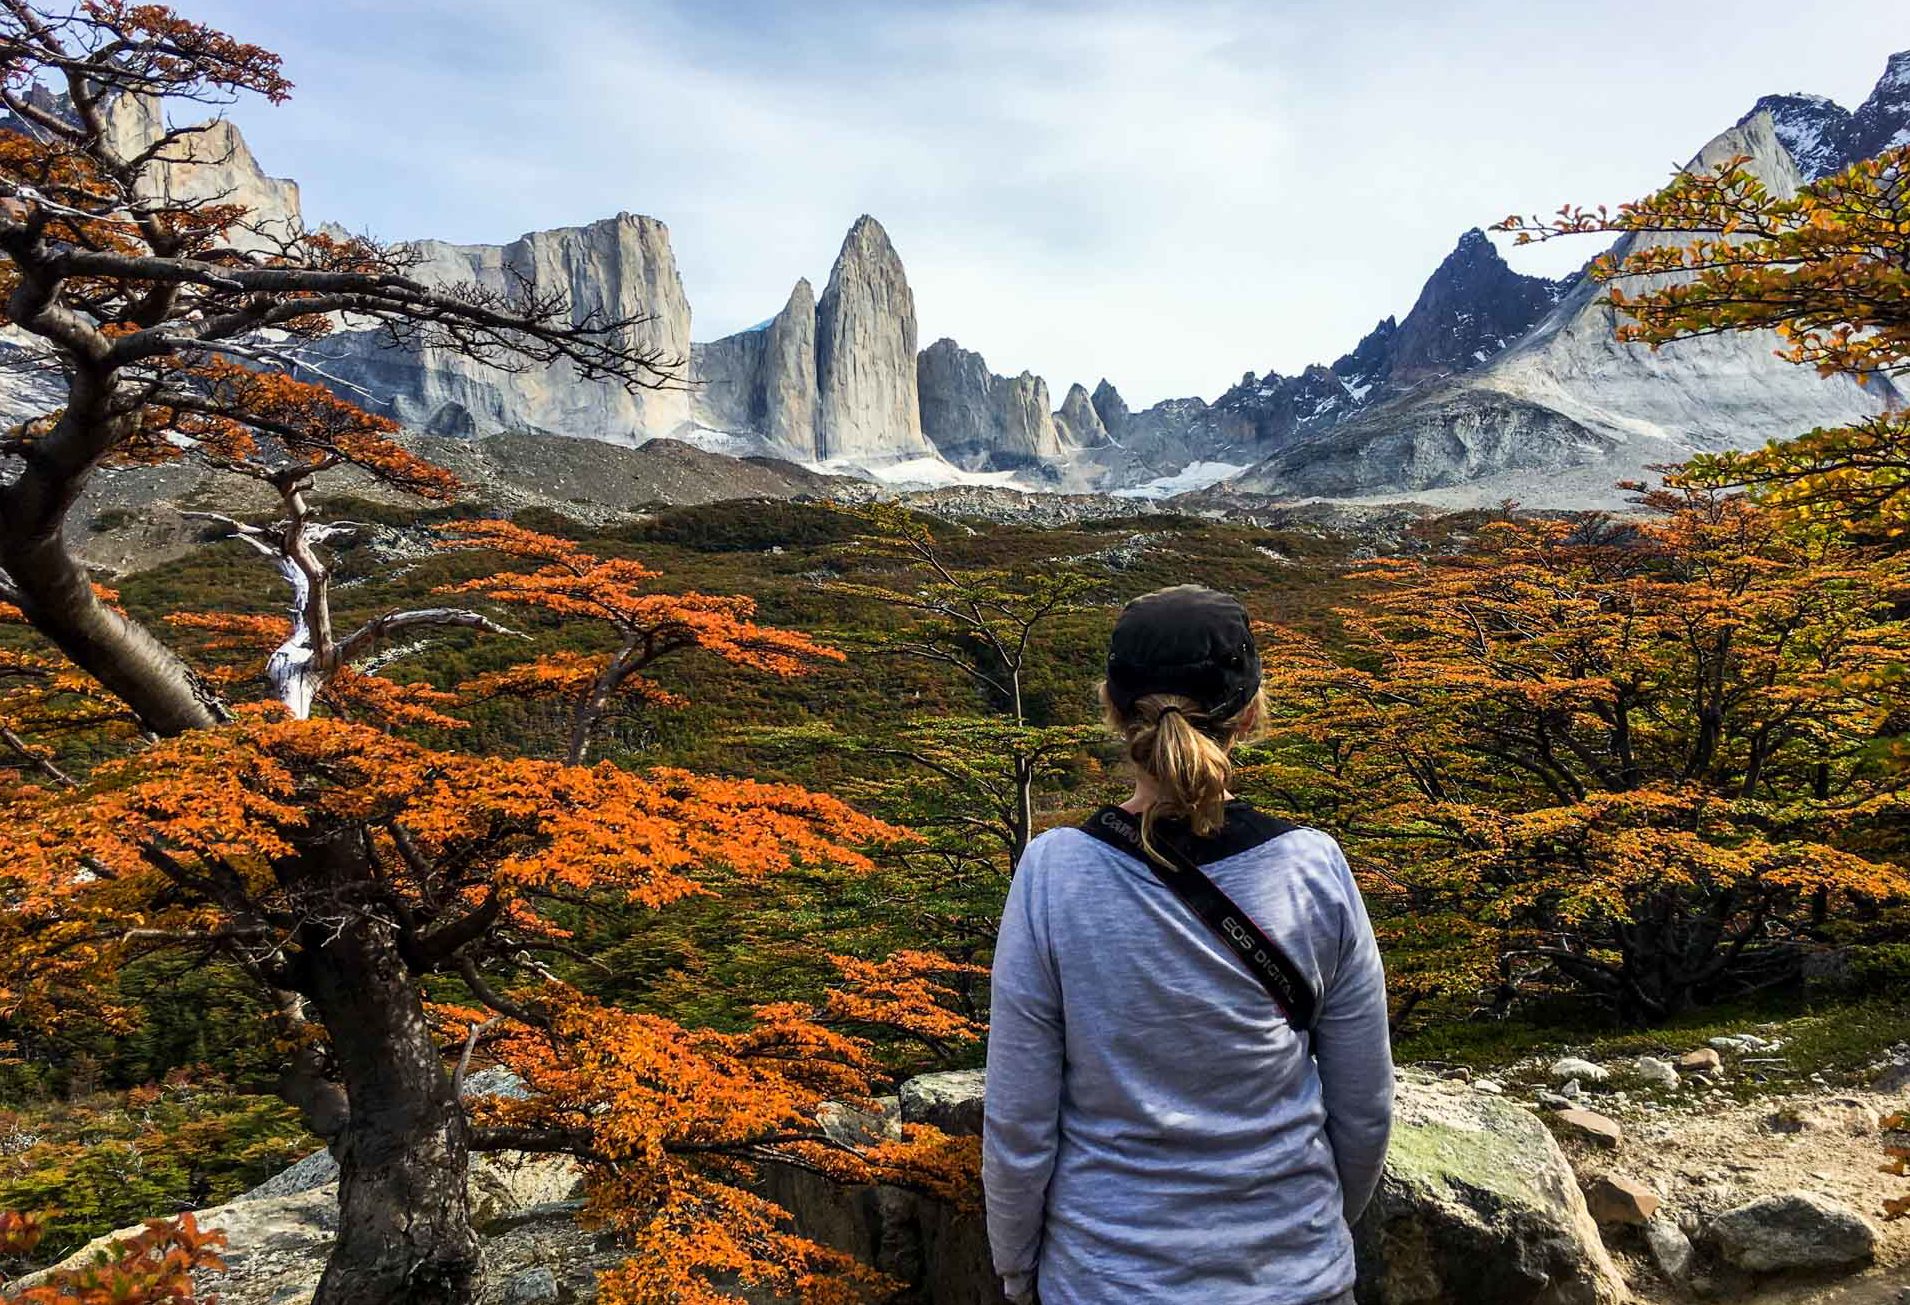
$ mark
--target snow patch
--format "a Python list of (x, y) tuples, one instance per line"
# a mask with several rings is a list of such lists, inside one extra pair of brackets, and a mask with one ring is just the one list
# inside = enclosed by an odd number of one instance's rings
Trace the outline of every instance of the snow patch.
[(737, 433), (702, 426), (692, 423), (679, 428), (667, 437), (693, 446), (707, 452), (738, 458), (763, 455), (767, 451), (766, 442), (760, 437), (753, 434)]
[(1246, 471), (1248, 466), (1217, 461), (1195, 461), (1174, 474), (1112, 491), (1115, 497), (1154, 499), (1162, 499), (1212, 486)]
[(872, 465), (836, 460), (811, 465), (815, 470), (829, 474), (844, 474), (872, 480), (894, 488), (920, 488), (935, 489), (962, 486), (988, 486), (1015, 489), (1033, 488), (1022, 483), (1014, 471), (979, 472), (963, 470), (939, 458), (926, 456), (886, 464)]

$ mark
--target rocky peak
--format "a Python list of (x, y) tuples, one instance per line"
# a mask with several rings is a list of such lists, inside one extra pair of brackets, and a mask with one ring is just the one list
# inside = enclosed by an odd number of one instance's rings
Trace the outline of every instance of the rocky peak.
[(1395, 331), (1385, 337), (1383, 376), (1374, 370), (1354, 383), (1369, 385), (1383, 379), (1388, 390), (1397, 393), (1437, 377), (1466, 371), (1489, 360), (1537, 323), (1559, 301), (1562, 283), (1513, 271), (1484, 232), (1475, 227), (1465, 233), (1427, 281), (1413, 307)]
[(917, 329), (913, 299), (903, 266), (885, 230), (872, 216), (862, 215), (849, 230), (817, 308), (817, 370), (819, 395), (816, 447), (818, 458), (899, 460), (933, 453), (922, 432), (917, 381)]
[(1839, 170), (1852, 163), (1910, 143), (1910, 50), (1890, 55), (1884, 73), (1864, 102), (1853, 114), (1825, 96), (1799, 92), (1763, 96), (1736, 125), (1746, 127), (1759, 113), (1769, 114), (1775, 136), (1791, 156), (1806, 182)]
[(1851, 113), (1825, 96), (1802, 93), (1785, 93), (1762, 96), (1747, 114), (1738, 121), (1742, 125), (1761, 113), (1769, 115), (1776, 135), (1806, 177), (1820, 176), (1840, 166), (1844, 141), (1849, 132)]
[(1091, 403), (1107, 433), (1117, 438), (1130, 413), (1128, 406), (1118, 391), (1108, 379), (1102, 378), (1092, 393)]
[(1890, 56), (1884, 74), (1863, 104), (1851, 115), (1847, 132), (1842, 142), (1841, 157), (1835, 166), (1840, 167), (1910, 143), (1910, 50)]
[(1071, 385), (1060, 407), (1053, 416), (1058, 436), (1069, 448), (1084, 448), (1098, 446), (1107, 443), (1108, 432), (1087, 390), (1078, 382)]

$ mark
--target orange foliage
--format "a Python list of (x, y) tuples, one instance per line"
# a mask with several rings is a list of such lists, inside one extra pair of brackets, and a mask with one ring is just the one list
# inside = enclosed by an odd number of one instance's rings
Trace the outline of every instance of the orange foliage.
[[(1696, 335), (1770, 329), (1779, 336), (1781, 356), (1798, 364), (1863, 380), (1910, 366), (1910, 283), (1903, 274), (1910, 247), (1910, 149), (1901, 146), (1812, 182), (1788, 197), (1774, 192), (1738, 156), (1706, 171), (1680, 173), (1661, 192), (1613, 211), (1566, 208), (1554, 220), (1510, 218), (1500, 225), (1523, 243), (1582, 233), (1618, 233), (1632, 238), (1594, 261), (1590, 274), (1610, 285), (1609, 300), (1622, 315), (1618, 337), (1652, 346)], [(1892, 410), (1850, 425), (1812, 430), (1758, 449), (1698, 455), (1683, 474), (1703, 484), (1753, 487), (1768, 502), (1801, 519), (1854, 525), (1896, 536), (1910, 529), (1910, 419)]]
[[(89, 1006), (105, 1012), (112, 979), (129, 959), (172, 941), (229, 945), (237, 956), (262, 960), (301, 945), (298, 924), (326, 911), (333, 886), (306, 887), (291, 873), (302, 848), (338, 829), (362, 830), (365, 880), (404, 924), (406, 955), (422, 966), (447, 935), (469, 939), (434, 963), (452, 971), (564, 939), (559, 909), (588, 899), (655, 908), (812, 861), (869, 868), (857, 844), (901, 835), (833, 799), (782, 785), (433, 751), (361, 725), (254, 713), (225, 728), (193, 732), (97, 767), (79, 787), (41, 787), (15, 795), (0, 841), (0, 1017), (48, 1022)], [(867, 1100), (879, 1067), (868, 1041), (838, 1026), (892, 1028), (946, 1045), (975, 1040), (976, 1026), (943, 1010), (937, 958), (907, 955), (880, 964), (845, 960), (843, 988), (816, 1008), (791, 1003), (762, 1007), (749, 1029), (722, 1034), (605, 1006), (545, 977), (498, 994), (482, 986), (485, 1007), (434, 1004), (428, 1012), (451, 1047), (501, 1021), (484, 1046), (530, 1084), (529, 1099), (484, 1101), (476, 1110), (474, 1145), (569, 1151), (591, 1168), (591, 1214), (629, 1237), (635, 1259), (606, 1282), (607, 1298), (638, 1303), (715, 1298), (710, 1276), (730, 1272), (820, 1302), (879, 1295), (876, 1275), (786, 1233), (784, 1213), (742, 1189), (756, 1163), (777, 1157), (851, 1181), (910, 1181), (953, 1192), (972, 1179), (973, 1150), (928, 1132), (864, 1151), (834, 1140), (818, 1120), (826, 1100)]]
[(550, 696), (569, 703), (572, 719), (569, 759), (582, 761), (599, 721), (619, 697), (673, 706), (677, 701), (639, 673), (660, 659), (696, 647), (740, 666), (785, 677), (803, 674), (819, 660), (843, 660), (845, 655), (801, 633), (755, 623), (755, 602), (747, 597), (658, 592), (654, 587), (661, 574), (635, 560), (598, 558), (571, 542), (499, 520), (483, 520), (452, 525), (445, 548), (482, 549), (540, 565), (528, 572), (502, 572), (442, 587), (438, 593), (477, 596), (567, 619), (605, 624), (617, 643), (614, 652), (593, 657), (561, 652), (469, 681), (462, 689), (476, 696)]
[(1783, 979), (1809, 947), (1828, 945), (1830, 919), (1863, 917), (1874, 903), (1910, 895), (1890, 829), (1900, 804), (1899, 784), (1876, 767), (1873, 742), (1903, 719), (1901, 665), (1910, 649), (1910, 628), (1894, 612), (1902, 565), (1824, 537), (1795, 537), (1749, 500), (1690, 493), (1647, 496), (1659, 519), (1490, 522), (1466, 555), (1375, 564), (1369, 607), (1343, 612), (1348, 648), (1336, 654), (1301, 636), (1277, 633), (1269, 650), (1281, 745), (1260, 778), (1316, 795), (1368, 863), (1396, 990), (1404, 997), (1513, 991), (1560, 980), (1598, 994), (1637, 1018), (1661, 1018), (1693, 1001)]
[[(142, 1232), (109, 1245), (94, 1265), (53, 1273), (48, 1281), (8, 1295), (8, 1300), (24, 1305), (189, 1305), (196, 1300), (191, 1274), (223, 1272), (226, 1267), (215, 1251), (226, 1242), (222, 1231), (201, 1231), (191, 1213), (172, 1221), (150, 1220)], [(0, 1254), (19, 1255), (30, 1253), (40, 1239), (42, 1227), (32, 1216), (0, 1212)]]
[[(601, 1298), (632, 1305), (730, 1300), (711, 1279), (718, 1275), (815, 1305), (879, 1298), (894, 1286), (854, 1260), (789, 1234), (783, 1209), (745, 1190), (763, 1162), (793, 1165), (849, 1182), (906, 1182), (945, 1194), (973, 1190), (975, 1150), (930, 1128), (911, 1128), (895, 1141), (857, 1146), (817, 1126), (826, 1102), (866, 1098), (876, 1066), (868, 1043), (825, 1026), (807, 1009), (790, 1003), (760, 1008), (754, 1026), (736, 1035), (688, 1030), (660, 1018), (611, 1010), (569, 991), (545, 990), (552, 1020), (549, 1038), (526, 1033), (499, 1049), (533, 1089), (528, 1098), (486, 1101), (479, 1111), (480, 1137), (488, 1124), (501, 1144), (541, 1134), (564, 1138), (597, 1169), (586, 1215), (625, 1234), (635, 1250), (631, 1261), (602, 1280)], [(919, 1019), (916, 998), (868, 994), (863, 1010), (893, 1024)], [(959, 1036), (972, 1042), (978, 1031), (968, 1023)]]
[[(320, 385), (215, 359), (174, 373), (207, 399), (208, 411), (159, 404), (145, 408), (139, 434), (116, 450), (118, 460), (133, 463), (167, 462), (193, 453), (212, 466), (257, 477), (311, 475), (342, 465), (353, 465), (393, 487), (439, 502), (454, 499), (460, 486), (454, 475), (407, 451), (391, 438), (401, 429), (396, 421), (366, 412)], [(272, 441), (269, 455), (261, 449), (261, 435)]]

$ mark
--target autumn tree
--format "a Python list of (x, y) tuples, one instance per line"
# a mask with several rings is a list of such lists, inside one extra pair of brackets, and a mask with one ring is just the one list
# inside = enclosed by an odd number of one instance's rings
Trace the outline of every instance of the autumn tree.
[(872, 744), (878, 750), (941, 782), (955, 798), (940, 815), (926, 815), (926, 825), (945, 823), (970, 840), (980, 838), (997, 849), (1012, 870), (1035, 835), (1039, 788), (1063, 758), (1079, 753), (1096, 730), (1037, 719), (1029, 701), (1030, 674), (1041, 658), (1053, 652), (1044, 643), (1062, 617), (1081, 610), (1099, 582), (1066, 565), (1016, 568), (964, 566), (953, 560), (945, 544), (922, 518), (898, 508), (878, 504), (862, 511), (870, 529), (849, 548), (851, 558), (871, 572), (867, 578), (832, 581), (833, 592), (882, 603), (910, 619), (904, 629), (866, 640), (868, 651), (879, 657), (911, 659), (951, 668), (979, 694), (983, 712), (919, 720), (893, 742)]
[(1746, 498), (1687, 489), (1647, 495), (1654, 516), (1550, 521), (1510, 518), (1489, 523), (1467, 553), (1373, 565), (1365, 604), (1344, 610), (1345, 642), (1332, 649), (1294, 634), (1276, 634), (1268, 651), (1276, 737), (1257, 779), (1308, 796), (1367, 864), (1396, 994), (1404, 1001), (1485, 992), (1499, 1003), (1547, 987), (1588, 993), (1629, 1019), (1657, 1021), (1701, 1002), (1794, 980), (1804, 955), (1880, 920), (1879, 905), (1910, 893), (1892, 823), (1902, 781), (1879, 762), (1878, 741), (1906, 723), (1900, 665), (1910, 634), (1895, 606), (1902, 566), (1856, 549), (1828, 530), (1798, 534)]
[(460, 687), (470, 696), (554, 699), (564, 704), (568, 723), (565, 757), (572, 765), (584, 761), (603, 722), (620, 701), (669, 706), (680, 701), (643, 673), (660, 661), (691, 649), (701, 649), (735, 665), (783, 677), (797, 676), (823, 660), (843, 661), (843, 654), (800, 633), (757, 624), (754, 601), (746, 597), (662, 592), (657, 587), (660, 573), (635, 560), (596, 557), (574, 543), (501, 521), (476, 521), (450, 526), (446, 547), (486, 550), (536, 565), (529, 571), (504, 571), (447, 586), (440, 593), (478, 597), (577, 623), (603, 626), (612, 647), (602, 654), (552, 652), (483, 676)]
[[(1740, 156), (1709, 170), (1679, 172), (1661, 192), (1615, 210), (1568, 208), (1552, 219), (1508, 217), (1500, 226), (1525, 243), (1593, 232), (1627, 237), (1590, 267), (1620, 315), (1619, 338), (1655, 348), (1685, 337), (1742, 331), (1776, 331), (1781, 357), (1828, 375), (1854, 376), (1890, 398), (1890, 378), (1910, 364), (1910, 290), (1902, 273), (1910, 254), (1910, 147), (1899, 147), (1788, 192), (1773, 188)], [(1699, 455), (1683, 473), (1695, 483), (1745, 487), (1791, 517), (1845, 524), (1892, 536), (1910, 528), (1910, 420), (1896, 403), (1889, 410), (1851, 425), (1818, 429), (1754, 450)]]
[[(0, 833), (0, 1012), (17, 1023), (86, 1009), (116, 1019), (114, 976), (141, 956), (181, 947), (256, 978), (282, 1023), (287, 1063), (282, 1089), (340, 1161), (340, 1233), (318, 1288), (319, 1305), (463, 1305), (482, 1285), (463, 1176), (472, 1149), (556, 1150), (577, 1156), (593, 1173), (593, 1209), (629, 1236), (642, 1268), (605, 1285), (607, 1301), (715, 1301), (719, 1277), (814, 1300), (840, 1300), (868, 1275), (787, 1233), (777, 1211), (746, 1192), (751, 1164), (769, 1155), (845, 1176), (895, 1175), (898, 1154), (850, 1154), (815, 1123), (824, 1096), (866, 1094), (873, 1064), (856, 1028), (876, 1017), (948, 1031), (930, 988), (891, 985), (811, 1006), (766, 1007), (748, 1029), (716, 1035), (607, 1009), (558, 981), (540, 958), (562, 942), (564, 914), (604, 900), (657, 909), (812, 861), (865, 866), (860, 845), (896, 834), (835, 800), (781, 785), (473, 756), (430, 748), (351, 718), (351, 693), (380, 695), (362, 654), (401, 629), (492, 624), (459, 608), (394, 612), (343, 635), (331, 627), (326, 546), (345, 527), (312, 508), (314, 482), (342, 467), (429, 498), (451, 493), (450, 478), (405, 451), (392, 424), (291, 373), (302, 347), (347, 320), (401, 347), (425, 344), (503, 366), (564, 365), (582, 378), (625, 387), (672, 384), (672, 363), (641, 342), (636, 318), (608, 318), (528, 279), (500, 291), (414, 279), (412, 250), (305, 231), (221, 197), (182, 198), (169, 170), (206, 154), (205, 128), (163, 123), (165, 102), (220, 106), (247, 92), (278, 102), (290, 92), (276, 56), (154, 5), (98, 0), (67, 6), (0, 0), (0, 93), (15, 127), (0, 133), (0, 284), (6, 323), (27, 341), (24, 364), (58, 397), (0, 439), (0, 597), (63, 657), (22, 656), (8, 671), (15, 769)], [(68, 513), (101, 467), (186, 460), (272, 490), (282, 518), (262, 526), (228, 510), (218, 524), (271, 561), (290, 590), (290, 618), (274, 625), (268, 701), (234, 704), (166, 638), (100, 593), (65, 540)], [(461, 1100), (458, 1077), (475, 1053), (514, 1065), (534, 1090), (529, 1105)], [(92, 743), (120, 745), (109, 760), (61, 766), (54, 732), (105, 706)], [(182, 623), (229, 640), (245, 626), (186, 612)]]

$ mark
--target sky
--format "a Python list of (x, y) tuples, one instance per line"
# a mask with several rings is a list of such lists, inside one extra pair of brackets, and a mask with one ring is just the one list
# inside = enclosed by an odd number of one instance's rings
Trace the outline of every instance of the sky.
[[(922, 345), (946, 335), (984, 354), (993, 370), (1045, 375), (1057, 405), (1070, 382), (1111, 378), (1134, 407), (1186, 393), (1211, 398), (1246, 372), (1293, 371), (1343, 354), (1383, 315), (1405, 315), (1425, 278), (1466, 228), (1574, 202), (1617, 202), (1644, 194), (1767, 91), (1813, 90), (1855, 107), (1895, 49), (1910, 47), (1910, 12), (1869, 0), (1655, 0), (1261, 0), (939, 0), (536, 0), (329, 0), (322, 4), (176, 0), (182, 12), (279, 51), (297, 90), (283, 107), (245, 101), (230, 110), (267, 171), (299, 180), (308, 221), (332, 220), (379, 237), (492, 242), (632, 210), (667, 222), (702, 341), (748, 327), (775, 313), (800, 275), (821, 290), (844, 234), (859, 213), (873, 213), (892, 235), (914, 290)], [(1554, 275), (1597, 251), (1573, 241), (1507, 254), (1521, 270)]]

